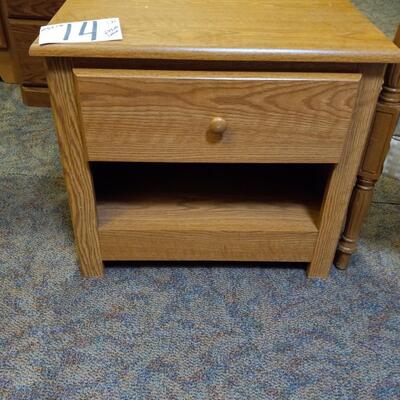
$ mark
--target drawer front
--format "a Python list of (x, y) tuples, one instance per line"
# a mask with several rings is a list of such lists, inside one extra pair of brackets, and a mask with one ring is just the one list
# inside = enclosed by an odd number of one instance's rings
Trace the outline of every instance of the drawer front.
[(90, 160), (117, 161), (236, 162), (299, 162), (334, 163), (339, 161), (349, 128), (360, 78), (358, 74), (241, 73), (217, 72), (104, 70), (88, 69), (74, 69), (83, 130)]
[(21, 18), (44, 19), (51, 19), (66, 0), (7, 0), (7, 4), (8, 16), (12, 18)]
[(38, 21), (16, 20), (10, 19), (9, 26), (10, 35), (14, 44), (15, 54), (16, 61), (17, 61), (21, 79), (21, 83), (34, 84), (38, 84), (42, 85), (46, 84), (46, 77), (44, 63), (43, 59), (39, 57), (33, 57), (29, 56), (29, 48), (32, 43), (37, 37), (39, 33), (40, 27), (48, 23), (45, 21)]

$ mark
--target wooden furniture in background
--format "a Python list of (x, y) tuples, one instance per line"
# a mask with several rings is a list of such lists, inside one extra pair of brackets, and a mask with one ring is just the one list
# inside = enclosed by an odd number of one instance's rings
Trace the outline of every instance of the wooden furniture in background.
[[(390, 147), (390, 142), (400, 117), (400, 64), (393, 64), (388, 66), (385, 76), (384, 84), (378, 102), (374, 120), (371, 131), (360, 168), (358, 174), (357, 181), (348, 210), (345, 228), (340, 240), (335, 261), (335, 265), (341, 269), (346, 269), (349, 263), (351, 255), (356, 251), (357, 246), (357, 242), (363, 221), (369, 208), (373, 195), (375, 185), (381, 175), (385, 159)], [(395, 38), (395, 44), (400, 47), (400, 25)]]
[(4, 25), (3, 20), (2, 22), (2, 17), (0, 17), (0, 49), (7, 49), (8, 46), (5, 34)]
[(0, 78), (4, 81), (8, 83), (13, 83), (17, 82), (17, 77), (14, 70), (11, 55), (11, 46), (9, 42), (7, 30), (7, 26), (6, 9), (5, 4), (0, 0)]
[(35, 42), (31, 48), (31, 55), (46, 57), (48, 81), (69, 198), (75, 236), (82, 274), (86, 276), (102, 276), (104, 260), (216, 260), (299, 261), (308, 263), (308, 277), (328, 277), (382, 83), (386, 63), (400, 62), (400, 51), (347, 1), (316, 0), (309, 2), (274, 0), (267, 2), (242, 0), (200, 1), (141, 0), (115, 3), (107, 0), (68, 0), (51, 23), (120, 16), (124, 40), (113, 42), (40, 46)]
[[(21, 84), (22, 98), (26, 105), (35, 106), (49, 106), (49, 98), (43, 59), (31, 57), (29, 55), (29, 47), (38, 35), (40, 27), (47, 24), (49, 20), (61, 6), (65, 0), (2, 0), (3, 26), (4, 35), (7, 37), (8, 51), (8, 59), (4, 55), (0, 60), (0, 73), (5, 82)], [(2, 73), (7, 70), (12, 70), (12, 77), (8, 72)]]

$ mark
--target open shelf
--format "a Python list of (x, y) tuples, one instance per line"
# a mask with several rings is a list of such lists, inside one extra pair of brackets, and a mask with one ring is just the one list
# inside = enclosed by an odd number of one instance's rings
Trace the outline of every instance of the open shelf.
[(288, 166), (277, 165), (193, 164), (136, 164), (94, 163), (92, 167), (97, 200), (98, 226), (102, 256), (104, 260), (216, 260), (261, 261), (307, 261), (311, 259), (318, 231), (318, 219), (327, 167), (323, 166), (294, 165)]

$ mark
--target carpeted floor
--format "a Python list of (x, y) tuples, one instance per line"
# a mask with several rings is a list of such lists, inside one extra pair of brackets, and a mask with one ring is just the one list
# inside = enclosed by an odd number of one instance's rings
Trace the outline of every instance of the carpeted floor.
[[(104, 279), (87, 281), (79, 276), (70, 224), (66, 197), (49, 110), (22, 107), (17, 86), (0, 84), (0, 399), (293, 399), (400, 399), (400, 181), (384, 177), (379, 184), (362, 236), (360, 247), (349, 270), (344, 272), (333, 269), (330, 280), (306, 280), (303, 270), (291, 267), (269, 268), (247, 266), (186, 268), (182, 266), (157, 268), (149, 265), (135, 268), (110, 267)], [(384, 1), (382, 7), (391, 2), (399, 10), (399, 2)]]

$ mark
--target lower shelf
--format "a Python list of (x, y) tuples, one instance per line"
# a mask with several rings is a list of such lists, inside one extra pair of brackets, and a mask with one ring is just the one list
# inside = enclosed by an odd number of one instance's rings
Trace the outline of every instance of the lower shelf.
[(120, 165), (107, 164), (94, 166), (94, 174), (97, 200), (98, 226), (102, 256), (104, 260), (169, 260), (294, 261), (305, 262), (311, 260), (318, 231), (317, 224), (322, 195), (322, 186), (308, 171), (302, 171), (302, 175), (292, 177), (293, 171), (281, 167), (244, 165), (219, 166), (215, 165)]

